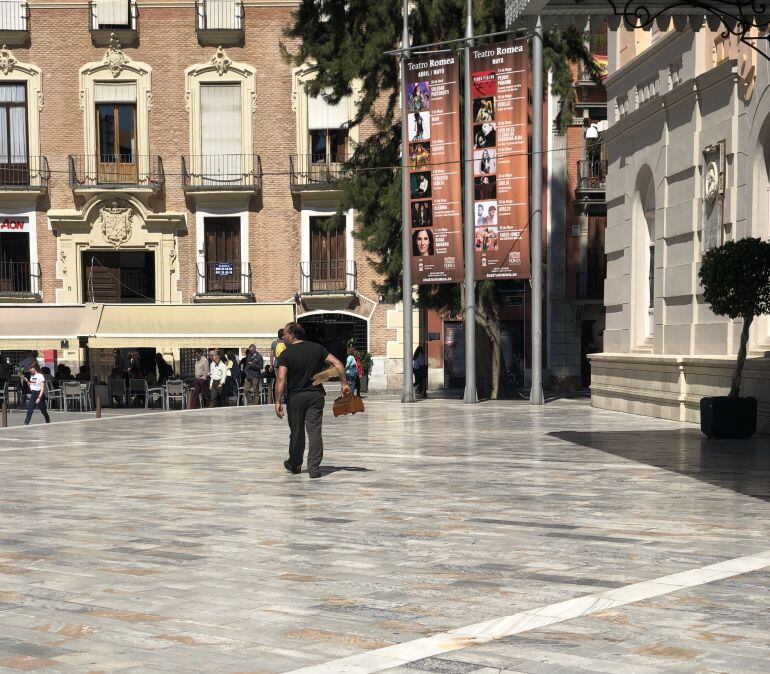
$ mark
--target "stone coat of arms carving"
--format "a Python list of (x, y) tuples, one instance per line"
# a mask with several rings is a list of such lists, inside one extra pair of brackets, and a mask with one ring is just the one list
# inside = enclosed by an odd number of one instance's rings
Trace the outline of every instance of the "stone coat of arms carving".
[(132, 221), (133, 213), (131, 208), (127, 206), (121, 206), (120, 202), (114, 201), (110, 207), (101, 207), (99, 219), (97, 223), (100, 227), (105, 240), (116, 248), (128, 241), (130, 239), (132, 231)]
[(115, 33), (111, 33), (109, 46), (105, 54), (104, 61), (109, 68), (114, 78), (117, 78), (121, 73), (124, 67), (129, 63), (129, 59), (124, 55), (121, 43), (117, 39)]

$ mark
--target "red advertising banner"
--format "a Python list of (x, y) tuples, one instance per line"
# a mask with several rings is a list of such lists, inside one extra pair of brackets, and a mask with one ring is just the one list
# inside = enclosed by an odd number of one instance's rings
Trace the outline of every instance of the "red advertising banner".
[(475, 257), (475, 276), (477, 280), (511, 279), (530, 278), (528, 152), (528, 80), (529, 66), (526, 42), (521, 40), (471, 48), (472, 103), (473, 119), (465, 122), (471, 126), (473, 142)]
[(411, 254), (412, 276), (414, 284), (454, 283), (461, 282), (464, 274), (463, 259), (461, 143), (460, 138), (460, 79), (459, 58), (456, 53), (427, 53), (406, 61), (406, 76), (404, 98), (408, 111), (408, 153)]

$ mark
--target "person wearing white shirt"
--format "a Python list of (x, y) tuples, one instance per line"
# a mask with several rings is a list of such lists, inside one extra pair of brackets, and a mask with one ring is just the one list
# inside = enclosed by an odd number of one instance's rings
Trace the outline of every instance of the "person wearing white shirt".
[(50, 423), (50, 418), (46, 408), (45, 396), (46, 388), (45, 377), (39, 372), (37, 363), (28, 365), (30, 377), (21, 376), (29, 386), (30, 392), (28, 402), (26, 418), (24, 424), (29, 426), (35, 407), (39, 408), (45, 420), (45, 423)]
[(213, 361), (210, 366), (210, 378), (211, 398), (212, 406), (220, 407), (225, 405), (223, 388), (227, 375), (227, 366), (222, 360), (219, 353), (215, 352), (213, 356)]

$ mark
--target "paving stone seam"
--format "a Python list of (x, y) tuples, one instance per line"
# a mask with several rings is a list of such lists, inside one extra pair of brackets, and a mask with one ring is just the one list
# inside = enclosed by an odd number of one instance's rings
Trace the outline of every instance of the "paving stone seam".
[(718, 563), (572, 599), (458, 628), (453, 630), (339, 659), (326, 663), (293, 670), (287, 674), (371, 674), (406, 665), (421, 659), (467, 648), (619, 607), (637, 603), (679, 591), (731, 578), (770, 567), (770, 549), (758, 553), (726, 560)]

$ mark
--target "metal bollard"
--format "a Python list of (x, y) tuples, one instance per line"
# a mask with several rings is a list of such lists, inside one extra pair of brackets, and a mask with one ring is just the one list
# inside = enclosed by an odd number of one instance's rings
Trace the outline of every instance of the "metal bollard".
[(96, 418), (99, 419), (101, 418), (101, 414), (102, 410), (101, 405), (101, 396), (97, 394), (96, 398), (95, 405)]
[(8, 407), (7, 402), (4, 398), (2, 405), (2, 427), (7, 429), (8, 425)]

